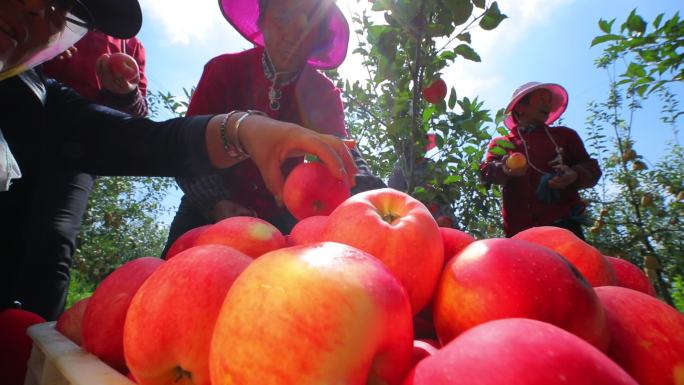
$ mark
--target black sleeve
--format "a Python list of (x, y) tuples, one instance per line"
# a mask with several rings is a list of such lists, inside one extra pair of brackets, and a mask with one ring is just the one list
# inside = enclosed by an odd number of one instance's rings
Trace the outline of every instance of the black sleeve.
[(201, 116), (173, 119), (163, 122), (156, 122), (143, 118), (136, 118), (109, 108), (88, 101), (69, 88), (53, 80), (47, 80), (46, 120), (47, 126), (44, 140), (49, 140), (51, 155), (66, 166), (81, 171), (99, 175), (170, 176), (187, 176), (204, 174), (215, 170), (210, 163), (205, 143), (205, 132), (210, 116)]

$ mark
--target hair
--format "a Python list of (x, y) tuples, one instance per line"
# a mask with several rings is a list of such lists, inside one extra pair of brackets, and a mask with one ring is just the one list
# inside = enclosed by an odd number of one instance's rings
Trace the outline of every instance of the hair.
[[(318, 35), (319, 33), (318, 41), (313, 50), (312, 54), (317, 51), (327, 48), (330, 43), (331, 45), (330, 30), (327, 28), (325, 28), (328, 24), (331, 17), (331, 12), (328, 12), (319, 22)], [(262, 22), (265, 15), (264, 11), (268, 6), (270, 0), (258, 0), (259, 11), (259, 15), (257, 21), (258, 26)], [(319, 4), (320, 2), (326, 0), (319, 0)]]

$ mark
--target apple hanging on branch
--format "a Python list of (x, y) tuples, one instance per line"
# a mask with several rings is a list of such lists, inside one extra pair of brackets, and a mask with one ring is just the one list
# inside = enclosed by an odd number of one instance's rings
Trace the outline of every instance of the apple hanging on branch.
[(428, 86), (423, 89), (422, 93), (426, 101), (433, 104), (436, 104), (445, 99), (447, 92), (447, 86), (444, 80), (440, 78), (437, 78)]

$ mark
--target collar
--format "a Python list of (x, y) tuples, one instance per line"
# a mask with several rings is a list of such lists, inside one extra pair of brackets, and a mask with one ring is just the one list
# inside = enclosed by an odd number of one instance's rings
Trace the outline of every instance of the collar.
[(277, 72), (265, 48), (262, 55), (262, 65), (266, 78), (271, 81), (274, 87), (280, 87), (288, 85), (296, 81), (299, 76), (301, 72), (301, 69), (296, 71), (286, 72)]

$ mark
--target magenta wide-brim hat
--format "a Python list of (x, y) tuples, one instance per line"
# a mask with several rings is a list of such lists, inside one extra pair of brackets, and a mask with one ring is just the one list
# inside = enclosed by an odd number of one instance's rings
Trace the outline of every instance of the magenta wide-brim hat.
[(524, 97), (534, 91), (540, 89), (545, 89), (551, 92), (552, 96), (552, 108), (545, 123), (549, 125), (556, 121), (564, 112), (567, 108), (569, 97), (567, 91), (561, 85), (553, 83), (529, 82), (515, 90), (505, 112), (507, 116), (504, 121), (505, 126), (511, 129), (517, 126), (517, 123), (513, 117), (512, 112), (516, 104)]
[[(315, 47), (308, 61), (309, 64), (318, 69), (332, 69), (338, 67), (344, 60), (346, 56), (349, 38), (349, 27), (346, 19), (338, 7), (333, 5), (328, 25), (330, 33), (329, 40)], [(219, 0), (219, 5), (224, 16), (231, 25), (243, 36), (249, 41), (259, 46), (264, 46), (263, 35), (258, 26), (259, 10), (259, 0)]]

